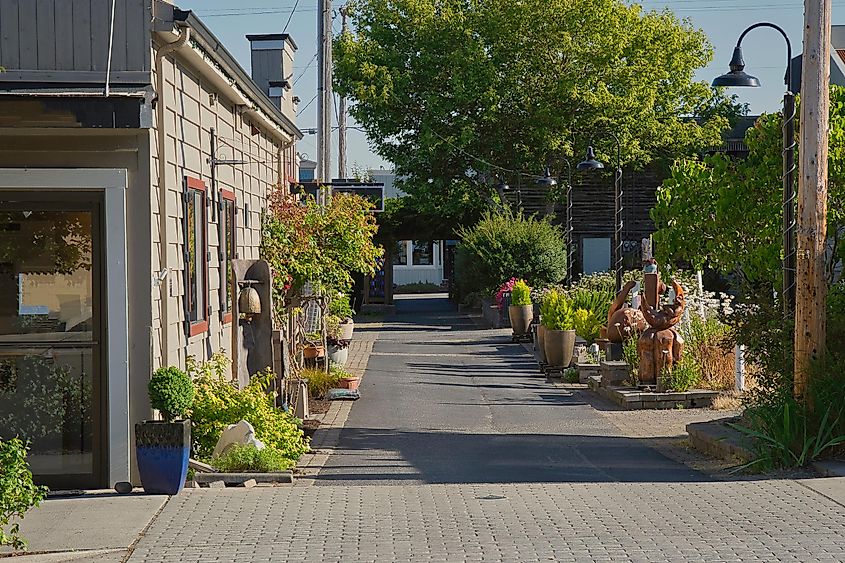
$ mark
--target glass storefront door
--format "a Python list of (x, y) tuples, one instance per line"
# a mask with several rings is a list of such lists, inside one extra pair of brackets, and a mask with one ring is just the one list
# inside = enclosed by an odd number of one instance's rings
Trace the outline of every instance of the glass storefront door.
[(95, 487), (101, 485), (103, 450), (101, 437), (103, 422), (101, 356), (101, 265), (100, 202), (96, 194), (21, 193), (17, 194), (0, 192), (0, 438), (19, 437), (30, 442), (29, 462), (37, 481), (53, 488)]

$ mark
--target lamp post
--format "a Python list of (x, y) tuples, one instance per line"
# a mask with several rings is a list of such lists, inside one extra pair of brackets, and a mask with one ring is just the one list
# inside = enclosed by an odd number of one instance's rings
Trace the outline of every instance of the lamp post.
[(784, 80), (786, 88), (783, 99), (783, 246), (784, 251), (783, 266), (783, 292), (784, 310), (787, 315), (791, 315), (794, 310), (796, 283), (795, 279), (796, 269), (796, 253), (795, 238), (796, 230), (794, 181), (795, 161), (795, 94), (791, 91), (792, 79), (792, 49), (788, 36), (782, 28), (775, 24), (767, 22), (761, 22), (750, 26), (742, 32), (734, 49), (729, 72), (714, 79), (712, 83), (713, 87), (760, 87), (759, 79), (744, 72), (745, 65), (742, 54), (741, 43), (744, 38), (751, 30), (761, 27), (769, 27), (779, 32), (786, 41), (787, 51), (787, 64)]
[[(615, 142), (617, 151), (616, 168), (614, 182), (614, 243), (613, 255), (615, 275), (615, 286), (617, 294), (621, 289), (623, 265), (622, 260), (622, 230), (623, 224), (622, 213), (623, 209), (622, 204), (622, 174), (621, 145), (617, 136), (611, 130), (605, 131)], [(588, 146), (585, 159), (575, 167), (580, 171), (589, 171), (603, 169), (605, 165), (596, 159), (593, 147)]]
[[(572, 171), (571, 164), (565, 158), (560, 161), (565, 164), (567, 169), (567, 201), (565, 233), (565, 237), (567, 252), (566, 275), (565, 282), (567, 286), (571, 286), (572, 282), (572, 266), (574, 255), (572, 218), (572, 211), (573, 207), (572, 200)], [(547, 166), (543, 176), (535, 180), (535, 184), (546, 189), (551, 190), (557, 186), (558, 182), (551, 174), (550, 168)]]

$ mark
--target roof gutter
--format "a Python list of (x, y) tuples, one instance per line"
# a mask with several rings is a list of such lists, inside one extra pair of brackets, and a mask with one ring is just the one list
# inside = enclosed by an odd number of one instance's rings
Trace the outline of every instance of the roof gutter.
[(173, 21), (190, 27), (193, 31), (191, 49), (198, 52), (206, 63), (199, 68), (210, 69), (227, 83), (227, 90), (239, 91), (238, 97), (247, 101), (248, 110), (262, 115), (260, 121), (273, 123), (271, 130), (282, 131), (287, 138), (303, 139), (303, 134), (291, 119), (281, 112), (255, 83), (201, 20), (190, 11), (173, 9)]

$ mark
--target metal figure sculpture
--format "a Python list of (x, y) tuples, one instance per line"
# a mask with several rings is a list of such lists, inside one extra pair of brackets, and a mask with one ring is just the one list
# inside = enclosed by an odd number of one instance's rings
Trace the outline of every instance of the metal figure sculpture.
[(650, 326), (638, 339), (639, 375), (640, 384), (656, 385), (659, 392), (663, 391), (663, 383), (661, 375), (672, 368), (682, 358), (684, 342), (681, 336), (674, 327), (682, 317), (686, 304), (683, 288), (675, 280), (671, 281), (675, 296), (673, 302), (660, 306), (660, 295), (664, 292), (659, 290), (658, 285), (666, 287), (658, 281), (656, 273), (650, 273), (645, 276), (655, 276), (650, 280), (646, 279), (646, 287), (650, 285), (659, 291), (646, 292), (646, 298), (641, 301), (640, 306), (641, 311)]
[(636, 286), (636, 282), (630, 280), (619, 292), (610, 307), (607, 318), (606, 337), (611, 343), (620, 343), (636, 334), (642, 333), (647, 328), (646, 319), (641, 311), (627, 305), (628, 296), (631, 290)]

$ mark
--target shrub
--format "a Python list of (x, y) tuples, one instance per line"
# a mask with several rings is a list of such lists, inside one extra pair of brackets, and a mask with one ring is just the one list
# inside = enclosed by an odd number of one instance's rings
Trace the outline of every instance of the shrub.
[(576, 334), (589, 342), (595, 341), (600, 335), (600, 329), (604, 321), (593, 312), (582, 308), (577, 308), (573, 315), (573, 323)]
[(309, 393), (312, 398), (319, 399), (323, 397), (330, 389), (338, 387), (341, 378), (335, 370), (331, 370), (328, 374), (322, 368), (306, 368), (300, 372), (299, 377), (307, 380)]
[(531, 305), (532, 303), (530, 294), (531, 290), (527, 283), (523, 280), (517, 280), (514, 284), (511, 291), (511, 304), (517, 306), (524, 306)]
[(640, 336), (638, 332), (634, 330), (631, 336), (623, 341), (623, 358), (627, 365), (629, 378), (628, 382), (635, 387), (639, 385), (639, 356), (637, 344)]
[(580, 377), (577, 369), (571, 367), (564, 370), (563, 374), (563, 378), (564, 382), (572, 384), (573, 383), (580, 383)]
[(570, 330), (574, 329), (574, 312), (571, 303), (564, 293), (558, 290), (553, 289), (548, 292), (544, 298), (540, 308), (541, 322), (548, 330)]
[(684, 356), (682, 360), (673, 365), (671, 370), (665, 368), (661, 376), (661, 382), (667, 390), (680, 392), (684, 392), (697, 386), (701, 379), (701, 373), (699, 368), (688, 356)]
[(566, 253), (564, 236), (560, 228), (551, 224), (548, 219), (539, 220), (532, 216), (527, 217), (521, 214), (487, 212), (475, 226), (457, 231), (461, 241), (456, 257), (456, 279), (461, 296), (477, 290), (489, 295), (493, 294), (501, 281), (520, 275), (532, 286), (545, 285), (559, 282), (566, 274)]
[(193, 403), (195, 392), (193, 383), (188, 375), (184, 371), (172, 366), (157, 369), (148, 383), (148, 389), (151, 405), (155, 409), (159, 410), (167, 421), (171, 421), (179, 417), (183, 417)]
[(220, 371), (215, 372), (205, 364), (195, 364), (202, 374), (195, 379), (196, 394), (190, 415), (193, 423), (192, 435), (195, 458), (208, 461), (222, 432), (229, 425), (245, 420), (253, 426), (257, 438), (265, 444), (278, 450), (288, 459), (295, 461), (308, 450), (308, 444), (299, 425), (300, 421), (291, 415), (275, 407), (275, 397), (270, 388), (275, 376), (269, 370), (255, 374), (245, 388), (239, 389), (231, 382), (223, 378)]
[[(598, 289), (592, 289), (577, 287), (573, 289), (566, 291), (567, 295), (575, 309), (583, 309), (591, 313), (598, 319), (601, 324), (605, 323), (607, 318), (610, 307), (614, 299), (615, 295), (612, 290)], [(580, 334), (579, 335), (586, 338), (586, 335)]]
[(294, 462), (277, 449), (268, 446), (260, 450), (249, 444), (237, 444), (227, 449), (225, 453), (211, 460), (211, 466), (223, 472), (273, 472), (286, 470), (293, 466)]
[(444, 292), (444, 288), (437, 284), (429, 282), (415, 282), (396, 286), (394, 290), (394, 294), (411, 294), (434, 293)]
[(349, 294), (340, 293), (330, 300), (329, 307), (329, 313), (334, 316), (338, 317), (341, 320), (351, 319), (355, 313), (351, 306)]
[(17, 550), (26, 549), (27, 541), (19, 535), (19, 522), (10, 525), (11, 518), (22, 519), (28, 510), (39, 505), (46, 496), (47, 488), (33, 484), (32, 474), (26, 461), (27, 445), (17, 437), (7, 441), (0, 440), (0, 546), (8, 545)]
[(692, 362), (700, 368), (701, 378), (701, 383), (704, 388), (716, 390), (729, 390), (735, 388), (735, 356), (733, 350), (733, 344), (730, 338), (730, 328), (712, 317), (702, 318), (697, 315), (690, 315), (689, 322), (680, 326), (680, 332), (685, 342), (684, 354), (689, 356)]

